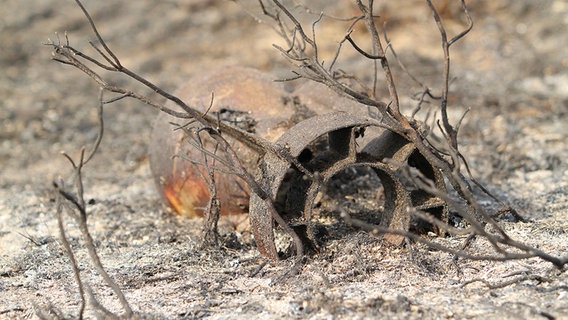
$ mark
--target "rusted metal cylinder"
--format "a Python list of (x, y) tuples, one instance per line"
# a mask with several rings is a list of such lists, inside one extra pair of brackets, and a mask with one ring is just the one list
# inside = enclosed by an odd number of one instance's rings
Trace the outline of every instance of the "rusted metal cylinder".
[[(175, 95), (192, 107), (204, 113), (217, 115), (220, 121), (227, 121), (236, 126), (269, 140), (279, 136), (289, 127), (287, 123), (295, 113), (289, 97), (281, 84), (275, 82), (268, 76), (256, 70), (239, 67), (227, 67), (211, 71), (206, 74), (202, 74), (192, 79), (176, 91)], [(207, 183), (201, 175), (208, 175), (202, 164), (203, 154), (191, 141), (183, 130), (176, 130), (176, 125), (182, 125), (188, 120), (180, 119), (161, 112), (154, 123), (149, 150), (150, 164), (157, 188), (166, 204), (176, 212), (191, 217), (203, 215), (205, 207), (209, 199), (209, 192)], [(220, 170), (215, 172), (215, 181), (217, 186), (222, 215), (243, 213), (247, 211), (249, 199), (248, 188), (238, 177)], [(259, 155), (231, 137), (225, 137), (248, 170), (258, 161)], [(204, 147), (211, 152), (215, 152), (213, 141), (202, 134)], [(169, 100), (165, 105), (173, 110), (182, 110)], [(219, 166), (210, 157), (210, 166)]]
[[(411, 142), (393, 132), (384, 129), (382, 122), (373, 116), (373, 110), (342, 97), (323, 85), (308, 82), (294, 90), (285, 90), (282, 85), (273, 81), (271, 77), (251, 69), (236, 67), (229, 67), (203, 74), (193, 79), (177, 91), (176, 95), (190, 106), (217, 119), (269, 141), (276, 148), (287, 151), (299, 164), (294, 165), (288, 160), (273, 152), (263, 152), (259, 144), (246, 144), (236, 138), (240, 133), (231, 128), (221, 126), (228, 133), (223, 135), (247, 171), (255, 175), (257, 181), (273, 200), (272, 204), (286, 223), (292, 221), (305, 233), (301, 237), (306, 247), (314, 247), (312, 212), (320, 188), (341, 171), (352, 168), (366, 167), (372, 169), (380, 180), (384, 191), (384, 209), (380, 211), (379, 228), (406, 232), (411, 229), (421, 232), (430, 231), (443, 232), (427, 221), (412, 220), (408, 212), (409, 207), (424, 211), (443, 222), (447, 221), (447, 207), (441, 199), (416, 188), (400, 175), (400, 168), (407, 166), (414, 167), (440, 190), (445, 189), (443, 176), (418, 152)], [(180, 119), (161, 113), (154, 126), (150, 148), (150, 164), (158, 189), (167, 205), (180, 214), (192, 217), (203, 215), (210, 198), (211, 185), (208, 173), (213, 172), (217, 197), (220, 202), (222, 215), (248, 212), (251, 229), (260, 252), (271, 259), (280, 258), (274, 242), (273, 228), (275, 224), (266, 199), (256, 194), (249, 194), (247, 186), (230, 171), (235, 168), (222, 163), (226, 156), (213, 139), (205, 135), (196, 137), (195, 131)], [(400, 234), (385, 234), (385, 240), (399, 245), (405, 238)], [(167, 103), (168, 108), (181, 110), (172, 103)], [(300, 172), (299, 166), (310, 172)]]

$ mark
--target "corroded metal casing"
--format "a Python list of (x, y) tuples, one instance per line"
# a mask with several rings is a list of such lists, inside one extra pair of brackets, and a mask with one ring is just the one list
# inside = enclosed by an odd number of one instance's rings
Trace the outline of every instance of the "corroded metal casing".
[[(197, 76), (176, 91), (175, 95), (191, 106), (205, 113), (217, 114), (221, 120), (233, 121), (233, 125), (239, 126), (269, 140), (282, 134), (287, 128), (286, 122), (294, 115), (294, 110), (286, 100), (287, 94), (282, 86), (266, 75), (256, 70), (239, 67), (226, 67)], [(164, 113), (160, 113), (154, 124), (149, 149), (150, 164), (157, 188), (167, 205), (177, 212), (190, 217), (202, 215), (209, 198), (208, 186), (201, 176), (206, 173), (202, 165), (202, 152), (192, 144), (183, 130), (175, 130), (176, 125), (184, 125), (187, 120), (179, 119)], [(248, 211), (249, 194), (247, 186), (237, 177), (219, 169), (215, 174), (219, 200), (221, 204), (221, 214), (237, 214)], [(258, 160), (259, 155), (231, 137), (225, 137), (248, 169), (254, 166)], [(203, 134), (203, 145), (208, 151), (215, 152), (215, 143)], [(165, 106), (178, 111), (182, 110), (172, 102), (167, 102)], [(222, 169), (222, 165), (214, 162), (210, 156), (210, 165)]]

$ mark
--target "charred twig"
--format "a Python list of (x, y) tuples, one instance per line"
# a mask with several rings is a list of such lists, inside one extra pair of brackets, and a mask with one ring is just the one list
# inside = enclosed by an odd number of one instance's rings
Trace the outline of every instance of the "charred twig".
[[(491, 234), (485, 231), (482, 226), (473, 224), (473, 228), (471, 228), (471, 234), (476, 234), (482, 236), (492, 244), (496, 251), (504, 256), (517, 256), (518, 253), (510, 252), (502, 248), (499, 244), (507, 246), (523, 251), (533, 257), (538, 257), (546, 261), (553, 263), (556, 267), (561, 268), (568, 262), (568, 258), (558, 258), (550, 255), (538, 249), (512, 239), (489, 217), (488, 219), (493, 225), (499, 235)], [(412, 175), (406, 170), (406, 176), (414, 182), (420, 188), (443, 199), (463, 217), (469, 218), (468, 221), (473, 219), (465, 208), (457, 205), (446, 192), (439, 190), (432, 185), (431, 181), (418, 172), (416, 172)], [(450, 230), (455, 232), (455, 229), (442, 223), (438, 222), (444, 230)]]
[(513, 253), (506, 255), (496, 255), (474, 254), (470, 254), (460, 249), (455, 249), (429, 240), (414, 233), (408, 231), (385, 228), (370, 224), (364, 221), (349, 216), (343, 213), (341, 217), (342, 217), (348, 225), (354, 226), (369, 232), (374, 235), (378, 235), (391, 234), (404, 236), (416, 242), (422, 243), (430, 248), (469, 260), (482, 260), (499, 261), (520, 260), (534, 257), (534, 255), (530, 253)]
[(83, 285), (81, 278), (80, 273), (76, 259), (70, 244), (66, 235), (65, 228), (63, 224), (63, 220), (62, 215), (63, 207), (62, 198), (59, 194), (56, 198), (56, 213), (60, 235), (63, 245), (68, 256), (70, 261), (78, 288), (81, 300), (81, 304), (79, 310), (79, 319), (83, 319), (86, 304), (86, 300)]
[(347, 36), (346, 34), (345, 40), (346, 40), (352, 45), (354, 49), (366, 58), (372, 60), (384, 60), (386, 56), (382, 55), (373, 55), (366, 52), (357, 45), (350, 35), (349, 33)]
[[(98, 106), (99, 131), (93, 146), (87, 156), (85, 148), (81, 150), (80, 156), (77, 162), (72, 159), (67, 153), (62, 154), (70, 163), (73, 169), (75, 194), (65, 190), (62, 182), (58, 183), (53, 183), (56, 195), (56, 213), (61, 239), (66, 252), (70, 260), (75, 278), (78, 286), (81, 299), (81, 303), (79, 311), (79, 319), (83, 318), (86, 305), (85, 288), (85, 284), (82, 280), (76, 259), (66, 234), (63, 222), (62, 210), (65, 210), (78, 224), (90, 257), (93, 264), (106, 283), (113, 291), (116, 295), (125, 311), (126, 316), (132, 316), (133, 312), (122, 291), (106, 271), (103, 266), (95, 247), (94, 242), (87, 225), (87, 210), (83, 187), (82, 171), (84, 167), (92, 158), (96, 152), (101, 142), (104, 131), (103, 112), (103, 91), (101, 90)], [(94, 310), (100, 310), (96, 304)]]
[(551, 280), (547, 278), (543, 277), (539, 275), (527, 274), (524, 272), (526, 274), (519, 277), (514, 278), (510, 280), (497, 283), (491, 283), (484, 279), (479, 279), (479, 278), (466, 281), (459, 287), (463, 288), (468, 285), (478, 282), (482, 283), (490, 289), (495, 290), (493, 289), (498, 289), (506, 287), (514, 284), (518, 284), (522, 282), (531, 280), (536, 281), (540, 283), (545, 282), (551, 282)]
[[(374, 21), (373, 8), (374, 0), (368, 0), (368, 4), (364, 5), (361, 0), (357, 0), (357, 5), (365, 17), (365, 23), (371, 35), (371, 41), (373, 49), (373, 54), (381, 58), (379, 60), (387, 81), (387, 85), (392, 103), (391, 109), (394, 108), (392, 111), (392, 116), (400, 122), (400, 105), (399, 98), (394, 80), (388, 61), (385, 57), (385, 55), (376, 25)], [(375, 59), (373, 62), (374, 71), (373, 80), (373, 98), (375, 98), (378, 86), (378, 71), (377, 62)]]
[[(217, 189), (214, 166), (215, 164), (215, 158), (210, 166), (206, 153), (202, 151), (202, 162), (207, 174), (206, 178), (203, 177), (208, 187), (209, 195), (209, 200), (206, 209), (206, 221), (204, 225), (203, 243), (211, 242), (216, 245), (218, 242), (218, 225), (220, 210), (220, 206), (222, 205), (217, 197)], [(206, 148), (203, 146), (202, 139), (197, 132), (196, 139), (201, 146), (198, 150), (203, 150)], [(216, 144), (213, 153), (216, 154), (218, 149), (218, 144)]]
[(0, 310), (0, 315), (1, 315), (13, 312), (24, 312), (25, 310), (25, 309), (18, 307), (13, 307), (11, 308)]
[[(69, 160), (73, 167), (75, 176), (75, 184), (76, 194), (70, 193), (57, 184), (54, 184), (55, 189), (60, 198), (67, 201), (68, 205), (64, 205), (68, 213), (77, 221), (91, 260), (98, 272), (103, 278), (106, 283), (113, 291), (117, 296), (124, 309), (127, 316), (131, 316), (133, 312), (122, 291), (106, 271), (103, 266), (95, 247), (94, 242), (87, 225), (87, 219), (86, 204), (84, 200), (83, 193), (82, 170), (85, 163), (85, 150), (83, 149), (77, 165), (69, 155), (63, 154)], [(80, 275), (76, 274), (76, 279), (80, 284)], [(61, 231), (63, 236), (65, 240), (64, 231)], [(82, 294), (82, 301), (84, 301), (84, 294)], [(82, 305), (81, 312), (85, 309)], [(73, 271), (78, 271), (75, 267)], [(69, 259), (74, 260), (74, 258)]]
[(328, 68), (329, 72), (331, 72), (338, 58), (339, 58), (343, 43), (349, 39), (347, 39), (353, 31), (354, 26), (360, 21), (365, 18), (363, 17), (365, 16), (358, 16), (360, 17), (355, 17), (354, 20), (348, 28), (347, 30), (348, 30), (346, 34), (342, 40), (339, 43), (337, 47), (336, 52), (333, 58), (332, 62)]
[(449, 123), (447, 112), (448, 92), (449, 86), (450, 64), (450, 46), (462, 38), (473, 28), (473, 21), (469, 13), (464, 0), (460, 0), (461, 5), (468, 22), (467, 27), (460, 33), (449, 40), (448, 40), (445, 28), (441, 18), (437, 10), (434, 6), (431, 0), (426, 0), (427, 3), (433, 15), (440, 33), (442, 47), (444, 55), (444, 66), (443, 77), (442, 96), (440, 109), (444, 128), (449, 138), (450, 146), (455, 149), (458, 150), (457, 136), (458, 130)]
[(260, 273), (260, 271), (271, 261), (267, 259), (261, 263), (261, 264), (256, 267), (250, 272), (249, 277), (253, 278), (254, 277)]

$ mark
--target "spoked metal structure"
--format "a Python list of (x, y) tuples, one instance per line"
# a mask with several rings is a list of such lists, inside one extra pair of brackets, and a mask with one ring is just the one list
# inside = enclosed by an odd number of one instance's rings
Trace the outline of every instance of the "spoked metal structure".
[[(302, 228), (294, 228), (306, 233), (300, 236), (306, 247), (312, 247), (316, 245), (312, 212), (318, 193), (327, 182), (340, 172), (349, 168), (365, 167), (372, 168), (379, 178), (384, 189), (384, 208), (377, 218), (380, 222), (378, 226), (385, 229), (409, 231), (411, 224), (421, 224), (413, 227), (442, 234), (444, 232), (424, 221), (413, 221), (409, 212), (410, 207), (427, 212), (443, 222), (447, 222), (447, 207), (444, 201), (420, 189), (414, 187), (402, 178), (400, 173), (401, 167), (408, 165), (417, 169), (424, 176), (431, 180), (439, 190), (446, 190), (442, 174), (431, 165), (418, 151), (411, 142), (394, 132), (385, 130), (362, 147), (358, 146), (357, 141), (369, 127), (376, 127), (380, 124), (375, 120), (343, 112), (333, 112), (312, 117), (298, 123), (289, 129), (275, 142), (278, 148), (284, 148), (297, 161), (296, 165), (272, 153), (265, 153), (255, 174), (262, 187), (270, 191), (270, 196), (278, 203), (276, 207), (282, 217), (289, 219), (293, 216), (295, 226), (302, 225)], [(264, 256), (276, 260), (280, 258), (275, 242), (274, 228), (277, 227), (266, 202), (254, 194), (251, 194), (249, 213), (252, 231), (259, 250)], [(384, 238), (391, 243), (398, 245), (404, 241), (403, 235), (385, 233)]]

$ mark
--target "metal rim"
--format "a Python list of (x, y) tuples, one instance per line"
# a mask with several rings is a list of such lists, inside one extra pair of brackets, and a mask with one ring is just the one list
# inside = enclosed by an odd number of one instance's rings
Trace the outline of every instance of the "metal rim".
[[(380, 218), (380, 227), (398, 230), (408, 231), (411, 219), (407, 209), (411, 206), (421, 205), (413, 198), (415, 190), (408, 190), (397, 174), (398, 167), (392, 163), (383, 162), (387, 157), (401, 163), (406, 163), (412, 156), (420, 160), (420, 166), (425, 167), (437, 186), (445, 188), (441, 174), (436, 172), (425, 160), (420, 157), (413, 145), (400, 136), (388, 130), (357, 152), (356, 139), (361, 129), (378, 124), (375, 120), (363, 118), (342, 112), (335, 112), (313, 117), (296, 124), (278, 139), (276, 144), (289, 151), (291, 156), (298, 158), (317, 139), (327, 134), (328, 149), (317, 153), (310, 160), (304, 160), (302, 164), (319, 177), (318, 181), (311, 181), (294, 185), (295, 192), (302, 194), (293, 200), (300, 202), (302, 219), (311, 230), (312, 219), (311, 212), (321, 183), (326, 182), (339, 172), (347, 168), (365, 166), (373, 168), (385, 189), (385, 207)], [(256, 195), (251, 194), (249, 214), (252, 232), (260, 252), (271, 259), (278, 260), (278, 254), (274, 240), (273, 228), (274, 224), (266, 203)], [(260, 162), (257, 177), (265, 189), (270, 191), (271, 199), (276, 199), (286, 174), (293, 168), (288, 162), (268, 152)], [(431, 196), (426, 196), (422, 203), (429, 203), (434, 207), (442, 207), (440, 218), (444, 219), (447, 215), (445, 206), (439, 199), (433, 200)], [(383, 237), (392, 244), (399, 245), (405, 240), (401, 235), (387, 234)]]

